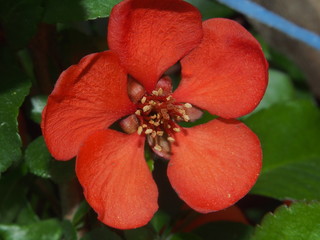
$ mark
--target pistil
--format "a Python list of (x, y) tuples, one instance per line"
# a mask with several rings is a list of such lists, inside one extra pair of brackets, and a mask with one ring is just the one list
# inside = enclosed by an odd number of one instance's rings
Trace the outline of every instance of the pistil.
[(171, 154), (171, 144), (176, 143), (175, 135), (180, 133), (182, 129), (177, 123), (181, 121), (187, 122), (192, 121), (200, 117), (202, 112), (194, 107), (189, 103), (182, 103), (176, 102), (172, 95), (172, 88), (171, 79), (165, 75), (159, 80), (155, 89), (151, 93), (147, 93), (144, 89), (143, 86), (132, 78), (129, 78), (128, 85), (128, 94), (130, 99), (136, 104), (137, 108), (134, 114), (131, 115), (121, 121), (120, 125), (126, 133), (130, 133), (137, 132), (137, 134), (146, 136), (148, 144), (156, 154), (164, 158), (169, 158)]
[[(174, 134), (181, 132), (181, 129), (177, 122), (182, 121), (189, 122), (190, 118), (187, 113), (187, 109), (192, 107), (192, 105), (188, 103), (183, 104), (175, 102), (174, 98), (170, 95), (165, 95), (161, 87), (157, 90), (153, 90), (151, 95), (145, 94), (137, 104), (138, 109), (135, 113), (139, 123), (137, 130), (138, 135), (146, 135), (149, 143), (152, 148), (157, 152), (161, 152), (165, 151), (164, 149), (168, 150), (169, 143), (175, 142)], [(166, 145), (165, 147), (161, 145)]]

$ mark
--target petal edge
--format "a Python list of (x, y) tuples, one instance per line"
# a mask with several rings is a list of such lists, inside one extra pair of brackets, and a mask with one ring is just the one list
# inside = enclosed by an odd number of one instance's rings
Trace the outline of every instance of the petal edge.
[(173, 155), (169, 163), (167, 172), (171, 184), (181, 198), (192, 208), (199, 212), (206, 213), (221, 210), (232, 205), (243, 197), (249, 191), (256, 181), (260, 171), (261, 167), (262, 154), (259, 140), (255, 134), (247, 127), (242, 123), (236, 120), (216, 119), (208, 123), (191, 128), (185, 129), (188, 134), (176, 134), (176, 140), (178, 144), (172, 146)]
[(157, 203), (158, 193), (156, 185), (152, 178), (151, 173), (144, 159), (144, 149), (143, 138), (136, 134), (129, 135), (107, 129), (99, 131), (90, 136), (85, 142), (80, 151), (76, 163), (76, 172), (79, 180), (84, 189), (85, 196), (88, 202), (98, 214), (99, 220), (112, 227), (123, 229), (129, 229), (143, 226), (149, 222), (158, 208)]
[(197, 45), (200, 43), (202, 36), (201, 16), (198, 10), (189, 3), (179, 0), (125, 0), (114, 7), (110, 15), (108, 31), (108, 41), (110, 49), (118, 53), (122, 63), (128, 71), (134, 78), (142, 83), (148, 92), (152, 91), (161, 75), (171, 66), (184, 56)]
[(178, 101), (189, 102), (199, 107), (208, 111), (212, 114), (225, 118), (236, 118), (249, 113), (258, 105), (262, 98), (266, 89), (268, 80), (268, 66), (260, 45), (257, 41), (248, 31), (235, 21), (217, 18), (208, 20), (203, 23), (204, 38), (201, 44), (181, 60), (182, 70), (182, 80), (173, 95)]

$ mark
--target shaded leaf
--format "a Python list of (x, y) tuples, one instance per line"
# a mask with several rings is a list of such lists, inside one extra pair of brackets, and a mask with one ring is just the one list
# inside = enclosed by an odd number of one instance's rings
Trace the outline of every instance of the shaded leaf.
[(173, 235), (168, 239), (171, 240), (202, 240), (202, 238), (193, 233), (177, 233)]
[[(292, 100), (295, 98), (295, 92), (294, 87), (289, 76), (286, 74), (282, 72), (276, 70), (270, 69), (269, 72), (269, 81), (267, 89), (265, 94), (263, 98), (260, 103), (251, 115), (256, 112), (269, 107), (277, 103), (282, 103), (287, 101)], [(250, 115), (245, 115), (248, 116)]]
[(166, 213), (164, 211), (158, 210), (155, 214), (150, 222), (153, 227), (157, 233), (159, 233), (165, 229), (169, 227), (170, 220), (170, 216)]
[(26, 198), (27, 189), (27, 185), (22, 172), (18, 169), (13, 169), (7, 172), (1, 179), (0, 184), (0, 191), (1, 195), (0, 200), (0, 223), (11, 223), (15, 221), (23, 224), (28, 217), (30, 222), (38, 220), (33, 211)]
[(70, 0), (66, 1), (62, 0), (45, 0), (45, 10), (44, 21), (48, 23), (65, 23), (78, 21), (82, 21), (104, 17), (108, 17), (113, 6), (122, 0), (107, 0), (109, 1), (101, 0)]
[(62, 231), (60, 223), (54, 219), (49, 220), (41, 221), (27, 225), (18, 225), (10, 224), (6, 225), (4, 224), (0, 224), (0, 235), (1, 239), (6, 240), (60, 240), (62, 235)]
[(82, 224), (81, 224), (83, 220), (85, 215), (87, 214), (90, 209), (90, 207), (86, 201), (83, 201), (79, 206), (74, 215), (72, 220), (72, 224), (77, 228), (82, 226)]
[(118, 235), (110, 230), (106, 227), (100, 227), (102, 228), (97, 228), (90, 232), (85, 234), (85, 236), (80, 239), (83, 240), (111, 240), (109, 239), (116, 240), (122, 240), (122, 238)]
[(283, 166), (278, 167), (266, 172), (261, 175), (258, 181), (252, 190), (251, 193), (263, 195), (268, 196), (282, 200), (288, 199), (303, 200), (309, 200), (320, 199), (320, 158), (318, 159), (312, 159), (294, 163), (290, 163)]
[(27, 148), (25, 154), (25, 161), (28, 168), (30, 172), (40, 177), (45, 178), (52, 178), (55, 182), (60, 183), (67, 182), (75, 176), (74, 168), (75, 160), (65, 161), (58, 161), (53, 159), (45, 144), (44, 140), (42, 136), (40, 136), (30, 143)]
[(26, 150), (25, 155), (25, 160), (26, 164), (28, 167), (30, 172), (38, 176), (45, 178), (49, 178), (51, 177), (50, 168), (50, 164), (52, 160), (51, 154), (49, 152), (42, 136), (40, 136), (31, 143), (29, 145)]
[(27, 45), (29, 41), (36, 32), (39, 24), (42, 18), (43, 12), (43, 8), (41, 7), (42, 1), (40, 0), (17, 0), (13, 1), (9, 0), (2, 0), (1, 3), (0, 14), (6, 38), (7, 43), (16, 49), (19, 49)]
[(194, 232), (195, 233), (200, 236), (203, 240), (213, 240), (211, 239), (218, 240), (248, 240), (250, 237), (254, 228), (249, 225), (246, 225), (241, 223), (233, 222), (226, 222), (220, 221), (222, 222), (216, 222), (208, 223), (196, 229)]
[(24, 73), (20, 70), (15, 61), (13, 56), (9, 53), (8, 49), (0, 49), (0, 70), (1, 74), (0, 89), (0, 146), (1, 144), (0, 153), (1, 158), (0, 165), (0, 173), (6, 170), (13, 162), (18, 161), (21, 157), (21, 140), (18, 134), (18, 124), (17, 119), (20, 107), (25, 97), (28, 94), (31, 83)]
[(283, 206), (277, 209), (274, 214), (270, 214), (266, 216), (263, 220), (262, 225), (256, 229), (255, 233), (251, 240), (291, 240), (295, 239), (304, 240), (316, 240), (320, 239), (320, 230), (319, 226), (320, 212), (320, 204), (317, 202), (308, 204), (306, 203), (295, 203), (290, 206), (291, 207)]
[(313, 104), (307, 101), (294, 101), (275, 105), (250, 116), (245, 122), (259, 137), (261, 142), (264, 156), (262, 173), (251, 192), (280, 199), (319, 199), (320, 186), (318, 184), (320, 176), (320, 123), (320, 112)]
[(126, 230), (124, 231), (125, 239), (128, 240), (154, 240), (156, 235), (154, 231), (152, 231), (152, 230), (149, 226), (145, 226), (145, 227), (138, 228), (136, 229)]
[(77, 234), (76, 230), (71, 222), (67, 220), (64, 220), (61, 224), (62, 229), (63, 233), (63, 240), (77, 240)]
[(34, 211), (30, 203), (28, 202), (26, 198), (22, 198), (23, 201), (22, 208), (21, 208), (16, 220), (16, 223), (23, 224), (28, 224), (33, 223), (39, 221), (39, 218)]

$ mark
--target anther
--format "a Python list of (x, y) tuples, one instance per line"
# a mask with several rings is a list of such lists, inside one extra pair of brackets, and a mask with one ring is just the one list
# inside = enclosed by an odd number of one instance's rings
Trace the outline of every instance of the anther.
[(144, 113), (145, 112), (149, 111), (152, 107), (149, 105), (145, 105), (143, 108)]
[(161, 95), (163, 94), (163, 90), (164, 89), (160, 88), (158, 90), (158, 95), (162, 96)]
[(152, 105), (156, 105), (156, 102), (152, 100), (151, 99), (148, 103)]
[(152, 92), (153, 95), (158, 96), (158, 91), (154, 90)]
[(173, 137), (169, 137), (166, 139), (170, 142), (175, 142), (175, 139)]
[(144, 128), (147, 128), (147, 125), (146, 124), (142, 124), (143, 129)]
[(153, 132), (153, 130), (151, 129), (146, 129), (145, 132), (145, 134), (149, 134)]
[(135, 114), (140, 116), (141, 114), (141, 110), (137, 110), (136, 109)]
[(140, 136), (143, 130), (142, 126), (139, 126), (137, 132)]
[(184, 116), (183, 114), (183, 118), (187, 123), (190, 119), (189, 116), (185, 114)]
[(176, 132), (180, 132), (180, 128), (176, 128), (178, 127), (172, 129)]
[(145, 96), (141, 99), (141, 103), (144, 104), (146, 101), (146, 97)]
[(156, 144), (154, 147), (154, 149), (158, 151), (162, 151), (162, 147), (160, 145)]
[(183, 105), (187, 108), (192, 108), (192, 105), (190, 103), (186, 103)]
[(165, 131), (158, 131), (156, 132), (158, 136), (163, 136), (164, 132)]

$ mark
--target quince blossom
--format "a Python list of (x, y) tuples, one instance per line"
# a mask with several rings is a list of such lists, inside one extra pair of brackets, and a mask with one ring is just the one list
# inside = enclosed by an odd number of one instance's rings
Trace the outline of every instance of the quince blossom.
[[(234, 204), (248, 192), (256, 181), (261, 168), (262, 153), (260, 143), (256, 135), (242, 123), (234, 119), (252, 111), (259, 104), (267, 85), (267, 70), (268, 66), (260, 46), (253, 36), (237, 23), (226, 19), (212, 19), (202, 22), (200, 13), (195, 7), (181, 0), (124, 0), (113, 8), (110, 17), (108, 29), (108, 42), (110, 50), (85, 56), (77, 65), (71, 66), (61, 74), (43, 112), (42, 131), (51, 154), (58, 160), (68, 160), (76, 156), (76, 173), (81, 184), (87, 201), (98, 214), (98, 218), (104, 223), (115, 228), (126, 229), (139, 227), (148, 223), (158, 208), (158, 190), (144, 157), (144, 150), (146, 143), (159, 155), (169, 159), (167, 173), (172, 186), (180, 197), (192, 208), (203, 213), (221, 210)], [(207, 123), (190, 128), (183, 128), (178, 125), (179, 121), (191, 121), (198, 117), (200, 108), (220, 117)], [(182, 79), (177, 89), (172, 93), (170, 79), (164, 72), (180, 60)], [(123, 119), (120, 124), (126, 133), (108, 128), (119, 119)]]

